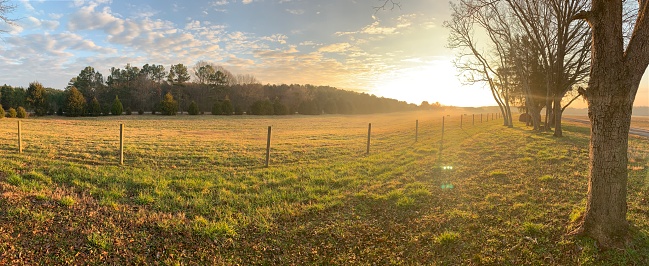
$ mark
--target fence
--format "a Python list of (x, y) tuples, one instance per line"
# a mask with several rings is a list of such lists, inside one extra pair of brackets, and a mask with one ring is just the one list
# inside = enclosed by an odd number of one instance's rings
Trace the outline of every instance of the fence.
[[(318, 162), (346, 155), (365, 156), (393, 150), (406, 145), (430, 145), (439, 149), (441, 158), (445, 137), (466, 137), (470, 130), (479, 130), (478, 124), (496, 122), (497, 114), (481, 114), (442, 116), (431, 116), (415, 119), (408, 115), (384, 115), (325, 118), (327, 117), (288, 117), (284, 118), (242, 117), (214, 119), (209, 116), (196, 118), (164, 120), (157, 117), (130, 117), (116, 125), (114, 120), (86, 120), (82, 119), (54, 120), (48, 119), (18, 121), (17, 133), (17, 152), (33, 156), (39, 156), (48, 159), (99, 165), (111, 164), (148, 165), (156, 167), (177, 167), (207, 168), (215, 166), (238, 167), (253, 167)], [(2, 134), (0, 144), (4, 150), (11, 150), (11, 134)], [(263, 157), (263, 141), (260, 133), (263, 123), (276, 125), (268, 127), (265, 136), (265, 161)], [(376, 120), (372, 123), (365, 123), (368, 135), (362, 136), (363, 120)], [(363, 152), (361, 143), (366, 144)], [(5, 131), (10, 131), (6, 126)]]

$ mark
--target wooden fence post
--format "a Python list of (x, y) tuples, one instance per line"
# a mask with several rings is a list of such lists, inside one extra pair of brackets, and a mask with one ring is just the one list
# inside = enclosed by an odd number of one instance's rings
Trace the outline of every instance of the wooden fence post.
[(266, 155), (265, 167), (269, 167), (270, 152), (271, 138), (271, 126), (268, 126), (267, 144)]
[(123, 142), (124, 134), (124, 124), (122, 123), (120, 123), (120, 134), (119, 149), (119, 153), (120, 153), (119, 157), (120, 161), (120, 165), (123, 165), (124, 163), (124, 151), (123, 146), (124, 140)]
[(416, 127), (415, 142), (419, 141), (418, 140), (418, 130), (419, 124), (417, 119), (416, 121)]
[(18, 121), (18, 147), (19, 153), (22, 153), (23, 151), (22, 142), (21, 125), (21, 121)]
[(371, 132), (371, 125), (373, 124), (369, 123), (368, 128), (367, 146), (366, 150), (366, 154), (370, 155), (369, 154), (370, 152), (370, 148)]

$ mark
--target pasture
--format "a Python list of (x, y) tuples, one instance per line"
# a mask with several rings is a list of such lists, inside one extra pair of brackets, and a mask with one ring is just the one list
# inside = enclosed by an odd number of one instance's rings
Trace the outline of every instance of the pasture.
[[(581, 125), (565, 124), (565, 138), (557, 139), (550, 133), (534, 133), (519, 122), (512, 128), (502, 127), (502, 120), (474, 121), (471, 114), (465, 115), (460, 129), (460, 113), (417, 112), (377, 115), (349, 116), (228, 117), (214, 116), (131, 116), (88, 118), (47, 118), (27, 119), (22, 122), (23, 153), (18, 154), (15, 118), (0, 121), (0, 264), (245, 264), (440, 264), (444, 265), (523, 264), (565, 265), (649, 264), (649, 139), (629, 137), (629, 219), (633, 226), (634, 245), (629, 249), (598, 252), (591, 240), (567, 235), (585, 207), (587, 186), (588, 130)], [(118, 164), (119, 123), (125, 124), (124, 166)], [(264, 167), (267, 127), (272, 126), (270, 167)], [(370, 154), (366, 154), (368, 122), (373, 124)], [(415, 120), (419, 120), (418, 139), (415, 143)], [(442, 116), (445, 121), (442, 142)]]

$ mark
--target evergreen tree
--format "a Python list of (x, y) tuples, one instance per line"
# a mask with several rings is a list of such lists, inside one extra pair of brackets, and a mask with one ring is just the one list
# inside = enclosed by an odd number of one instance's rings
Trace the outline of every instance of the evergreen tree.
[(65, 105), (65, 112), (67, 116), (73, 117), (82, 116), (84, 113), (86, 101), (82, 93), (78, 91), (76, 87), (72, 86), (67, 92), (67, 95)]
[(278, 100), (280, 99), (275, 99), (275, 101), (273, 103), (273, 114), (276, 115), (288, 115), (289, 113), (288, 108), (283, 104)]
[(114, 115), (122, 115), (123, 111), (123, 106), (117, 95), (116, 94), (111, 110), (111, 114)]
[(38, 116), (42, 116), (46, 115), (48, 108), (48, 103), (46, 97), (46, 92), (43, 86), (38, 82), (33, 82), (28, 86), (26, 101), (29, 106), (34, 109), (35, 114)]
[(188, 109), (188, 114), (191, 115), (198, 115), (200, 112), (199, 108), (195, 101), (192, 101), (189, 106)]
[(164, 100), (161, 103), (161, 113), (164, 115), (176, 115), (178, 110), (178, 105), (177, 101), (174, 100), (173, 95), (169, 92), (164, 96)]
[(243, 115), (243, 110), (240, 106), (236, 106), (235, 108), (234, 106), (234, 114), (237, 115)]
[(226, 115), (232, 115), (234, 111), (234, 109), (231, 102), (227, 97), (222, 103), (221, 110), (222, 108), (222, 113)]
[(218, 101), (214, 103), (212, 109), (212, 115), (221, 115), (223, 114), (223, 110), (222, 105), (220, 101)]
[(97, 117), (97, 116), (101, 115), (101, 106), (97, 98), (96, 97), (92, 99), (89, 110), (90, 115), (93, 116)]
[(250, 108), (251, 114), (256, 115), (272, 115), (274, 114), (274, 110), (273, 105), (268, 99), (261, 101), (263, 100), (256, 101), (252, 104)]

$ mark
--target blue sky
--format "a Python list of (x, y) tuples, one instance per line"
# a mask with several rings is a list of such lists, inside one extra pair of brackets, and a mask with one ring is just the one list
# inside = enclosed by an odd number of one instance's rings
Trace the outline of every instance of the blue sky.
[[(86, 66), (92, 66), (106, 76), (110, 67), (124, 67), (127, 63), (140, 67), (145, 64), (162, 64), (168, 68), (171, 64), (181, 63), (190, 67), (200, 60), (220, 65), (236, 74), (252, 74), (264, 84), (294, 83), (335, 86), (339, 88), (366, 92), (416, 103), (426, 100), (450, 105), (465, 106), (496, 105), (486, 88), (461, 86), (452, 67), (453, 52), (446, 48), (447, 31), (441, 25), (450, 16), (448, 1), (432, 0), (402, 1), (401, 8), (376, 11), (373, 7), (383, 3), (378, 0), (329, 0), (325, 1), (293, 0), (203, 0), (199, 1), (151, 0), (130, 1), (118, 0), (43, 0), (29, 1), (15, 1), (18, 7), (11, 17), (18, 18), (16, 26), (0, 25), (8, 33), (1, 34), (4, 44), (0, 50), (0, 82), (15, 86), (27, 86), (31, 81), (38, 80), (46, 86), (61, 89)], [(646, 94), (639, 93), (638, 98), (649, 98)]]

